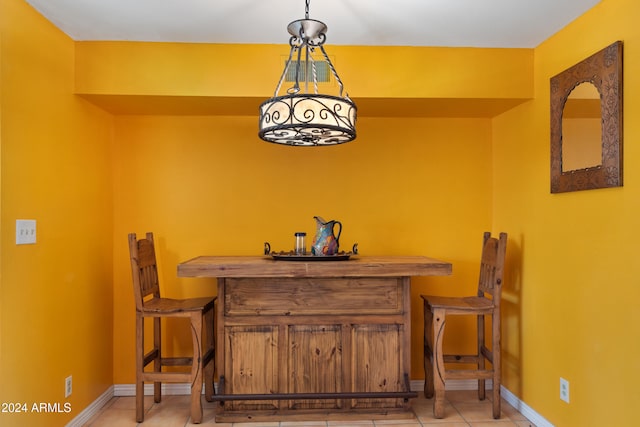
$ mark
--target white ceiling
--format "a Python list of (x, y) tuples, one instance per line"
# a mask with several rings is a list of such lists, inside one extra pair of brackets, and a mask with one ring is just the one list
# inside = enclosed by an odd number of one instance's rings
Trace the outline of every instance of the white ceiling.
[[(324, 21), (328, 26), (327, 45), (374, 45), (476, 47), (535, 47), (573, 20), (601, 1), (598, 0), (317, 0), (310, 2), (309, 18)], [(169, 41), (203, 43), (262, 43), (287, 44), (289, 37), (286, 28), (289, 22), (305, 17), (305, 0), (25, 0), (74, 40)]]

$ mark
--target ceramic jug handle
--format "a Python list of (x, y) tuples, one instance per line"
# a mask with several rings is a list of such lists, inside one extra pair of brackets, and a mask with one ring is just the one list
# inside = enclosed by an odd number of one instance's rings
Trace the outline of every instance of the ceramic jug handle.
[(271, 251), (271, 247), (269, 243), (270, 242), (264, 242), (264, 255), (269, 255)]
[(338, 248), (339, 246), (339, 240), (341, 233), (342, 229), (342, 225), (340, 221), (334, 221), (334, 228), (336, 224), (340, 226), (339, 229), (338, 233), (336, 237), (336, 241)]

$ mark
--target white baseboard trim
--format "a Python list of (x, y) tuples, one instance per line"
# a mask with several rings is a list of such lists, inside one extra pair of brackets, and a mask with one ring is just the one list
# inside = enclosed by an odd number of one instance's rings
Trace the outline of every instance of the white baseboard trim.
[[(189, 395), (191, 392), (190, 384), (186, 383), (163, 383), (161, 386), (162, 395)], [(121, 396), (135, 396), (135, 384), (117, 384), (113, 386), (114, 388), (114, 396), (120, 397)], [(154, 392), (153, 387), (154, 387), (153, 383), (144, 384), (144, 395), (153, 395)], [(214, 385), (217, 391), (217, 384)], [(203, 388), (203, 394), (204, 392), (204, 386)]]
[(99, 412), (114, 395), (114, 386), (111, 386), (88, 406), (68, 423), (65, 427), (80, 427), (86, 424), (93, 416)]
[[(501, 386), (501, 397), (529, 420), (537, 427), (553, 427), (555, 426), (539, 414), (532, 408), (518, 398), (518, 397), (503, 386)], [(449, 390), (477, 390), (477, 380), (448, 380), (444, 389)], [(412, 391), (423, 391), (424, 387), (424, 380), (412, 380), (410, 386)], [(492, 380), (487, 380), (486, 385), (487, 389), (492, 389)]]
[[(477, 380), (448, 380), (445, 385), (445, 390), (477, 390)], [(424, 380), (412, 380), (410, 383), (411, 391), (424, 391)], [(487, 379), (486, 383), (486, 387), (488, 390), (492, 389), (492, 381)]]
[(530, 407), (511, 392), (503, 386), (501, 388), (501, 394), (504, 399), (517, 410), (529, 420), (537, 427), (554, 427), (554, 425), (547, 420)]
[[(66, 425), (69, 427), (80, 427), (84, 424), (103, 408), (106, 403), (113, 397), (130, 396), (135, 396), (135, 384), (117, 384), (110, 387), (101, 395), (78, 415)], [(538, 427), (555, 427), (551, 423), (539, 414), (515, 395), (503, 386), (501, 386), (501, 394), (504, 399), (517, 410)], [(190, 385), (187, 383), (168, 383), (162, 385), (162, 393), (166, 395), (186, 395), (190, 394)], [(447, 382), (446, 386), (446, 390), (477, 390), (477, 380), (452, 380)], [(410, 385), (412, 391), (422, 391), (424, 388), (424, 380), (411, 380)], [(145, 395), (153, 395), (153, 384), (145, 384)], [(487, 381), (487, 388), (492, 389), (492, 381)]]
[[(111, 386), (94, 401), (68, 423), (65, 427), (81, 427), (84, 425), (106, 405), (108, 401), (114, 397), (127, 396), (135, 396), (135, 384), (118, 384)], [(162, 393), (165, 395), (190, 395), (190, 385), (187, 383), (168, 383), (162, 385)], [(144, 391), (145, 395), (153, 395), (153, 384), (145, 384)], [(217, 383), (215, 386), (217, 391)]]

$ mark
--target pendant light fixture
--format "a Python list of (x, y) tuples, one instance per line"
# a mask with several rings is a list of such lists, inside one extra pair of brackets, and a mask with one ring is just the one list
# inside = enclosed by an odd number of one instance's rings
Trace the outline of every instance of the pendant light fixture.
[[(357, 109), (355, 104), (344, 91), (342, 82), (324, 48), (327, 26), (321, 21), (309, 19), (309, 0), (305, 0), (305, 19), (297, 20), (290, 23), (287, 28), (290, 38), (290, 52), (273, 97), (260, 104), (259, 137), (268, 142), (296, 146), (321, 146), (342, 144), (354, 140), (356, 136), (355, 125)], [(318, 76), (326, 69), (326, 77), (333, 76), (339, 88), (338, 95), (318, 94)], [(293, 86), (287, 89), (285, 94), (279, 94), (284, 81), (290, 79), (294, 82)], [(311, 82), (314, 90), (308, 90)]]

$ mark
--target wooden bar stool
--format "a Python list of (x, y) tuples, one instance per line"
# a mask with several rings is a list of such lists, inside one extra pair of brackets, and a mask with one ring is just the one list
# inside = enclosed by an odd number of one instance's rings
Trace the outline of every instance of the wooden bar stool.
[[(500, 418), (501, 410), (501, 397), (500, 393), (501, 371), (500, 343), (501, 339), (500, 304), (507, 239), (507, 233), (500, 233), (499, 239), (493, 238), (489, 232), (484, 232), (483, 245), (477, 295), (466, 297), (445, 297), (421, 295), (424, 302), (425, 329), (424, 335), (425, 397), (432, 398), (435, 390), (434, 409), (434, 417), (444, 418), (445, 390), (446, 379), (478, 379), (478, 396), (481, 401), (485, 398), (485, 380), (491, 379), (493, 390), (493, 418)], [(472, 355), (443, 354), (443, 341), (447, 315), (472, 315), (477, 317), (477, 352)], [(492, 329), (490, 349), (485, 336), (485, 315), (491, 316)], [(444, 364), (474, 364), (476, 369), (448, 369)], [(489, 361), (492, 365), (488, 368), (485, 361)]]
[[(213, 380), (214, 370), (214, 309), (215, 297), (180, 299), (161, 298), (160, 293), (153, 234), (148, 232), (145, 239), (136, 240), (136, 234), (132, 233), (128, 235), (136, 308), (136, 422), (144, 422), (144, 382), (154, 382), (154, 402), (161, 402), (161, 382), (185, 382), (191, 385), (191, 423), (201, 423), (203, 415), (201, 399), (203, 380), (205, 387), (205, 398), (211, 402), (215, 393)], [(177, 318), (180, 317), (190, 319), (193, 348), (193, 357), (163, 357), (161, 347), (161, 318)], [(153, 318), (153, 348), (145, 354), (144, 347), (144, 318)], [(164, 366), (190, 366), (190, 372), (162, 371)], [(153, 371), (145, 371), (145, 367), (153, 361)]]

